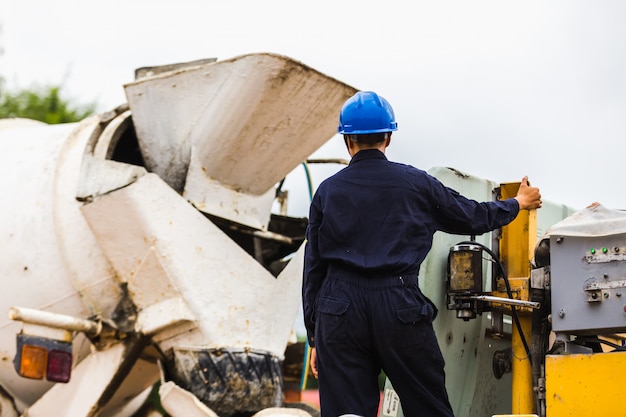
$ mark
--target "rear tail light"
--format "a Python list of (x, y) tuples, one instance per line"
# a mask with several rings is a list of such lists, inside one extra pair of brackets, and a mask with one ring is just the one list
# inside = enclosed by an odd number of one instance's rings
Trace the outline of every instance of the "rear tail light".
[(70, 380), (72, 365), (72, 354), (69, 352), (55, 349), (50, 351), (48, 355), (47, 378), (49, 381), (66, 383)]
[(18, 373), (24, 377), (34, 379), (44, 379), (47, 360), (47, 350), (41, 347), (32, 345), (23, 345), (21, 349), (21, 357), (19, 363), (19, 368)]
[(15, 369), (20, 376), (33, 379), (46, 379), (53, 382), (60, 382), (64, 383), (70, 380), (72, 365), (72, 343), (48, 338), (23, 334), (17, 334), (17, 353), (14, 360)]

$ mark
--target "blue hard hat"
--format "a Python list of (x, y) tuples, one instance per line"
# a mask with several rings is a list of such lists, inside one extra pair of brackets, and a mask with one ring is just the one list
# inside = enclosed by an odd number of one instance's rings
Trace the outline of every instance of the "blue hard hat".
[(393, 110), (388, 101), (374, 92), (368, 91), (359, 91), (345, 102), (340, 113), (338, 131), (339, 134), (365, 134), (391, 132), (397, 130), (397, 124)]

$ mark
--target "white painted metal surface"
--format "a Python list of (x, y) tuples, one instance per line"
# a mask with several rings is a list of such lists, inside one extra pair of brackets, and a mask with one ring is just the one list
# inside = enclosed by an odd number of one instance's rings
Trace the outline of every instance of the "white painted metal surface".
[[(168, 332), (169, 340), (161, 342), (163, 350), (175, 345), (206, 347), (230, 347), (253, 348), (269, 351), (282, 357), (300, 304), (302, 249), (279, 276), (275, 278), (253, 258), (175, 192), (155, 174), (148, 174), (130, 186), (103, 196), (84, 206), (83, 212), (118, 276), (123, 281), (128, 283), (131, 296), (139, 309), (139, 321), (143, 322), (146, 309), (152, 320), (163, 320), (150, 327), (165, 329), (194, 320), (196, 328), (192, 331), (184, 327), (176, 326), (182, 334), (178, 338)], [(152, 308), (171, 298), (181, 298), (186, 305), (182, 310), (164, 309), (156, 317)]]
[[(171, 417), (219, 417), (216, 413), (207, 407), (196, 398), (192, 393), (181, 388), (181, 387), (170, 381), (163, 384), (159, 387), (159, 392), (163, 408)], [(274, 407), (276, 408), (268, 408), (255, 413), (253, 417), (311, 417), (311, 414), (303, 410), (291, 408)]]
[(159, 393), (161, 400), (161, 404), (166, 412), (173, 417), (218, 417), (216, 413), (199, 401), (197, 397), (190, 392), (183, 389), (174, 383), (170, 381), (162, 384), (159, 388)]
[(245, 55), (226, 60), (182, 69), (139, 80), (124, 86), (148, 169), (156, 173), (175, 189), (180, 191), (201, 210), (257, 228), (265, 228), (274, 185), (336, 133), (338, 111), (346, 99), (355, 93), (354, 89), (289, 58), (280, 55), (266, 53)]
[(93, 335), (97, 335), (101, 329), (101, 323), (85, 319), (76, 318), (71, 316), (37, 310), (18, 307), (10, 307), (8, 315), (11, 320), (40, 325), (47, 326), (54, 328), (82, 332)]
[[(0, 293), (0, 354), (3, 359), (0, 363), (0, 383), (15, 399), (19, 408), (33, 402), (52, 385), (47, 382), (31, 380), (18, 377), (13, 367), (12, 360), (15, 354), (15, 336), (21, 325), (8, 319), (7, 312), (12, 305), (66, 314), (84, 318), (98, 314), (109, 315), (119, 300), (119, 289), (112, 279), (112, 272), (79, 210), (80, 204), (75, 198), (80, 169), (87, 139), (97, 124), (97, 118), (90, 118), (81, 123), (51, 126), (24, 120), (0, 120), (0, 151), (3, 161), (0, 165), (0, 189), (3, 196), (0, 208), (0, 244), (2, 248), (0, 268), (3, 289)], [(89, 353), (89, 347), (84, 338), (77, 338), (74, 344), (75, 351)]]
[[(84, 319), (93, 318), (112, 323), (126, 290), (137, 311), (137, 317), (128, 317), (129, 331), (148, 336), (164, 350), (174, 347), (224, 347), (260, 350), (282, 357), (296, 317), (300, 298), (302, 248), (296, 252), (285, 269), (276, 278), (201, 212), (266, 232), (276, 183), (335, 134), (338, 108), (355, 90), (296, 61), (278, 55), (255, 54), (163, 73), (126, 85), (130, 109), (115, 116), (97, 115), (79, 123), (51, 126), (27, 120), (0, 120), (0, 191), (4, 197), (0, 210), (0, 277), (4, 289), (0, 294), (0, 309), (7, 312), (12, 305)], [(70, 384), (56, 384), (17, 377), (12, 362), (19, 325), (3, 313), (0, 318), (0, 382), (20, 411), (29, 408), (29, 415), (92, 415), (94, 405), (125, 357), (120, 344), (111, 343), (97, 350), (80, 332), (74, 335), (75, 368)], [(101, 415), (128, 416), (146, 396), (145, 387), (158, 379), (155, 365), (140, 359)], [(146, 167), (111, 160), (118, 142), (134, 126)]]
[[(134, 366), (140, 368), (134, 375), (142, 377), (133, 379), (134, 389), (137, 393), (127, 398), (120, 398), (116, 401), (111, 401), (111, 404), (118, 404), (113, 409), (103, 410), (99, 407), (98, 400), (108, 388), (114, 375), (123, 364), (125, 356), (125, 346), (121, 344), (116, 344), (105, 350), (94, 352), (83, 361), (74, 369), (72, 379), (69, 384), (56, 384), (40, 399), (32, 406), (27, 409), (27, 417), (74, 416), (78, 417), (96, 415), (107, 417), (122, 415), (132, 415), (133, 409), (122, 412), (125, 404), (139, 396), (135, 409), (145, 400), (156, 378), (158, 381), (159, 370), (155, 363), (141, 360), (137, 361)], [(131, 391), (120, 390), (122, 393)], [(92, 413), (97, 410), (97, 414)]]
[(311, 417), (311, 414), (303, 410), (292, 408), (281, 408), (275, 407), (277, 408), (268, 408), (257, 413), (252, 417)]

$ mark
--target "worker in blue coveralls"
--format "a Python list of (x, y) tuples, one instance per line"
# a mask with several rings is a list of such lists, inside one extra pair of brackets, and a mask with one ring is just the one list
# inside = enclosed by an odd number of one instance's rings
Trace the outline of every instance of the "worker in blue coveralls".
[(444, 362), (432, 325), (437, 312), (433, 303), (423, 295), (418, 285), (418, 269), (431, 248), (434, 233), (438, 231), (463, 235), (483, 234), (510, 223), (520, 210), (540, 208), (542, 203), (539, 189), (530, 186), (526, 176), (522, 179), (517, 196), (500, 201), (478, 202), (464, 197), (422, 170), (387, 160), (385, 153), (397, 125), (391, 104), (376, 93), (362, 91), (347, 100), (340, 112), (338, 132), (343, 135), (351, 160), (349, 165), (320, 184), (310, 206), (303, 281), (303, 307), (308, 339), (311, 349), (311, 369), (318, 382), (322, 417), (349, 415), (372, 417), (377, 415), (380, 397), (378, 377), (383, 370), (397, 392), (405, 417), (453, 417), (445, 386)]

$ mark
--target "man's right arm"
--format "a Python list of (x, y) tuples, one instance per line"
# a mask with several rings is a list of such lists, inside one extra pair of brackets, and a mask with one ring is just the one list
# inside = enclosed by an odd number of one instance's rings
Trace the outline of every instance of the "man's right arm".
[(309, 214), (309, 222), (306, 234), (306, 241), (304, 261), (302, 296), (304, 319), (308, 342), (311, 347), (315, 347), (315, 303), (317, 296), (327, 272), (327, 264), (320, 258), (318, 243), (318, 237), (319, 229), (322, 219), (322, 214), (319, 208), (319, 199), (314, 197)]

